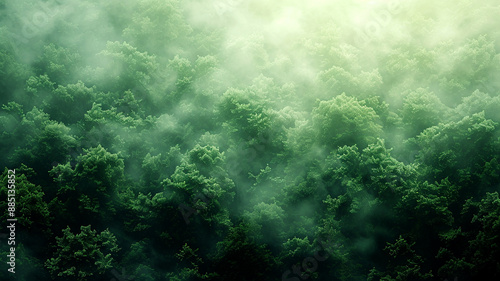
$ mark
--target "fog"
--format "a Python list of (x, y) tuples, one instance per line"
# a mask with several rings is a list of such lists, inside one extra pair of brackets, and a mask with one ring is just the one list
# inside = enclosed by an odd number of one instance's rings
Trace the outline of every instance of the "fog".
[[(28, 1), (0, 0), (0, 165), (3, 169), (0, 208), (8, 210), (9, 169), (16, 169), (16, 216), (19, 220), (16, 235), (16, 272), (0, 271), (1, 280), (294, 280), (475, 280), (498, 277), (499, 240), (500, 104), (500, 6), (497, 1), (361, 0), (316, 0), (304, 1), (224, 0)], [(12, 252), (6, 241), (0, 247), (1, 257)], [(8, 219), (8, 211), (2, 211), (1, 219)]]

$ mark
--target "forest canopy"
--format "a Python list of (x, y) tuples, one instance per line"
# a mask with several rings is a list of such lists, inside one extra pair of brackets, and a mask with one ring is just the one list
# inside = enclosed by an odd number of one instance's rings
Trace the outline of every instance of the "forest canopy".
[(386, 0), (280, 0), (107, 0), (0, 0), (0, 217), (3, 223), (0, 232), (1, 280), (59, 280), (63, 281), (132, 280), (294, 281), (309, 280), (348, 281), (500, 280), (500, 2), (492, 0)]

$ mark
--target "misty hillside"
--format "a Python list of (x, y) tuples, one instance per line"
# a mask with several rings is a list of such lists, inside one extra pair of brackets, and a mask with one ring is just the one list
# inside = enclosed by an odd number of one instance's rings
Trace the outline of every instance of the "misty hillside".
[(106, 0), (0, 0), (0, 218), (3, 224), (0, 233), (0, 280), (121, 281), (303, 281), (459, 281), (500, 280), (500, 3), (495, 0), (306, 0)]

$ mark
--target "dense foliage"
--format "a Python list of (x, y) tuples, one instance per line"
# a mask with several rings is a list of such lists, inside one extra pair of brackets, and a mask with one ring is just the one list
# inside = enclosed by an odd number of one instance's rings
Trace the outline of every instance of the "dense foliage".
[[(9, 273), (3, 261), (0, 280), (166, 280), (263, 281), (336, 280), (343, 281), (498, 280), (500, 276), (500, 34), (500, 4), (493, 0), (296, 1), (114, 0), (26, 1), (0, 0), (0, 211), (1, 221), (7, 220), (8, 169), (16, 169), (16, 274)], [(2, 239), (0, 255), (5, 261), (10, 246)]]

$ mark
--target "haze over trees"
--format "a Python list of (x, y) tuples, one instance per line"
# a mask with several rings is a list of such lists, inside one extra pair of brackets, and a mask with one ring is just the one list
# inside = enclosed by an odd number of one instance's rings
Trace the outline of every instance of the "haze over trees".
[[(266, 281), (333, 280), (346, 281), (497, 280), (500, 276), (500, 14), (499, 1), (360, 0), (308, 1), (109, 0), (29, 1), (0, 0), (0, 220), (7, 221), (8, 169), (16, 169), (16, 274), (9, 273), (4, 262), (0, 280), (161, 280)], [(11, 247), (2, 238), (0, 253), (3, 262)]]

